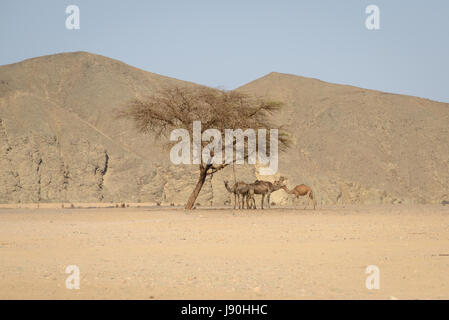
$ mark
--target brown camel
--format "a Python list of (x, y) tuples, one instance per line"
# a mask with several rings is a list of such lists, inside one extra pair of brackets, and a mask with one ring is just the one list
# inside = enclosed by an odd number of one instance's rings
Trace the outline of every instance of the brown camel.
[[(238, 202), (239, 209), (244, 209), (244, 205), (246, 201), (247, 209), (256, 209), (256, 206), (254, 196), (254, 187), (252, 184), (248, 184), (240, 181), (236, 183), (232, 187), (229, 187), (228, 181), (224, 181), (225, 186), (227, 191), (234, 194), (234, 210), (236, 207)], [(240, 200), (241, 197), (241, 202)]]
[[(303, 184), (295, 186), (292, 190), (289, 190), (285, 185), (281, 188), (283, 189), (289, 194), (291, 194), (295, 196), (296, 200), (298, 200), (300, 196), (307, 196), (307, 203), (304, 209), (306, 209), (309, 204), (309, 203), (311, 199), (314, 207), (314, 211), (316, 208), (316, 202), (313, 193), (312, 189), (308, 186)], [(295, 209), (296, 207), (296, 202), (295, 204)]]
[(249, 186), (245, 183), (240, 181), (235, 183), (232, 187), (229, 187), (228, 181), (224, 181), (224, 184), (228, 192), (234, 194), (234, 209), (236, 209), (238, 202), (238, 208), (243, 210), (244, 206), (245, 198), (248, 192)]
[(238, 191), (242, 198), (242, 209), (244, 209), (244, 205), (246, 201), (247, 209), (256, 209), (255, 201), (254, 196), (254, 186), (253, 184), (249, 184), (242, 182), (240, 182), (238, 189)]
[(245, 196), (246, 198), (247, 209), (257, 209), (256, 206), (254, 195), (255, 194), (254, 189), (254, 184), (248, 184), (247, 192)]
[(283, 177), (279, 177), (281, 178), (273, 183), (267, 181), (257, 180), (252, 184), (254, 192), (254, 194), (260, 194), (262, 195), (261, 204), (261, 208), (264, 209), (263, 205), (264, 203), (265, 196), (267, 196), (268, 206), (269, 209), (270, 207), (270, 199), (271, 193), (280, 189), (284, 186), (285, 186), (285, 178)]

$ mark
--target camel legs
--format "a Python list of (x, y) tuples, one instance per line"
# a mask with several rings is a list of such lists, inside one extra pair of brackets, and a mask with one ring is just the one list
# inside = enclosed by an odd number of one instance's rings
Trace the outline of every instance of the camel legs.
[(264, 209), (263, 203), (264, 205), (265, 194), (262, 194), (261, 201), (261, 208)]
[(267, 202), (268, 208), (271, 208), (270, 199), (271, 194), (270, 192), (267, 196), (267, 200), (268, 204)]
[(247, 196), (247, 209), (254, 209), (255, 205), (255, 203), (254, 196), (248, 195)]
[(241, 196), (241, 207), (240, 204), (240, 199), (239, 202), (239, 209), (245, 209), (245, 201), (247, 205), (247, 209), (248, 207), (248, 195), (246, 194), (239, 194), (239, 200)]
[(313, 193), (311, 190), (310, 198), (311, 198), (314, 209), (315, 211), (316, 209), (316, 201), (313, 195)]
[(252, 209), (257, 209), (255, 200), (254, 195), (251, 199), (251, 205)]
[(316, 210), (316, 202), (314, 198), (313, 199), (312, 190), (309, 194), (309, 199), (312, 203), (313, 207), (313, 210)]
[(256, 209), (256, 205), (255, 201), (254, 196), (246, 195), (246, 199), (247, 209)]
[(311, 190), (308, 194), (308, 204), (311, 200), (313, 206), (313, 210), (316, 210), (316, 201), (313, 197), (313, 194)]
[(311, 199), (311, 191), (309, 191), (309, 193), (308, 191), (306, 195), (307, 199), (306, 206), (303, 208), (306, 209), (308, 207)]
[(256, 209), (255, 199), (253, 195), (251, 196), (247, 194), (237, 194), (238, 200), (238, 205), (239, 209), (245, 209), (245, 202), (246, 204), (246, 208), (249, 209), (253, 208)]

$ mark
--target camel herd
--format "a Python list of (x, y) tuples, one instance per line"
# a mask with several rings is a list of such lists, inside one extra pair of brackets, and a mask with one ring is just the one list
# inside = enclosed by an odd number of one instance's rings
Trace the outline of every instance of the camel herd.
[[(237, 182), (231, 187), (227, 181), (223, 181), (228, 192), (234, 195), (234, 208), (244, 209), (246, 204), (246, 209), (256, 209), (256, 205), (254, 195), (259, 194), (261, 195), (261, 208), (264, 209), (264, 201), (266, 196), (268, 208), (270, 208), (270, 197), (272, 192), (282, 189), (287, 193), (294, 196), (293, 201), (298, 200), (300, 196), (307, 196), (307, 203), (304, 209), (308, 206), (311, 199), (315, 211), (316, 203), (312, 189), (306, 185), (302, 184), (297, 186), (291, 190), (287, 189), (285, 178), (283, 177), (279, 177), (281, 178), (273, 183), (261, 180), (257, 180), (253, 183)], [(295, 206), (296, 208), (296, 201)]]

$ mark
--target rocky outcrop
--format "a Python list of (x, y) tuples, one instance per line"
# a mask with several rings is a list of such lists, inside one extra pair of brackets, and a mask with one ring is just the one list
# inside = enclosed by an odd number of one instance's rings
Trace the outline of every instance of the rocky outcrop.
[[(134, 97), (149, 95), (166, 86), (196, 86), (194, 84), (146, 72), (112, 59), (83, 52), (77, 52), (35, 58), (15, 64), (0, 67), (0, 203), (55, 202), (149, 202), (165, 204), (184, 204), (198, 177), (197, 168), (193, 166), (176, 166), (169, 163), (168, 150), (162, 148), (159, 140), (137, 133), (131, 122), (115, 119), (114, 112)], [(289, 187), (302, 183), (312, 186), (320, 204), (435, 203), (447, 203), (449, 197), (449, 105), (413, 97), (389, 94), (347, 86), (336, 85), (291, 75), (273, 73), (239, 88), (249, 93), (286, 102), (286, 108), (277, 117), (278, 122), (288, 126), (294, 142), (293, 148), (280, 155), (279, 171), (276, 177), (260, 177), (253, 166), (235, 166), (235, 179), (250, 182), (258, 178), (272, 181), (280, 175), (287, 176)], [(234, 181), (234, 169), (229, 167), (208, 178), (197, 201), (200, 206), (219, 206), (230, 203), (231, 197), (224, 187), (223, 180)], [(282, 190), (274, 193), (270, 199), (277, 204), (286, 204), (287, 196)]]
[(304, 183), (312, 186), (323, 204), (346, 203), (378, 204), (383, 203), (393, 204), (400, 203), (439, 203), (449, 197), (449, 116), (449, 104), (408, 96), (392, 94), (348, 86), (332, 84), (317, 80), (286, 74), (272, 73), (238, 89), (263, 97), (284, 101), (287, 105), (284, 111), (278, 115), (278, 121), (286, 125), (292, 134), (294, 141), (294, 147), (281, 157), (280, 172), (289, 178), (289, 185)]

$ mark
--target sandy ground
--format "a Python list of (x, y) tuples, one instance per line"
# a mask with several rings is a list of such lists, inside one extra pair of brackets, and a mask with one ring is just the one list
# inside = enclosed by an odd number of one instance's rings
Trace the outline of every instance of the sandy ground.
[[(449, 206), (377, 206), (373, 207), (336, 207), (317, 210), (278, 209), (250, 211), (223, 209), (201, 209), (186, 213), (182, 209), (168, 208), (117, 208), (75, 209), (48, 208), (32, 209), (0, 209), (0, 298), (7, 299), (190, 299), (449, 299)], [(78, 265), (81, 273), (80, 290), (68, 290), (65, 285), (66, 277), (65, 268), (69, 265)], [(368, 290), (365, 285), (367, 265), (377, 265), (380, 271), (380, 289)]]

